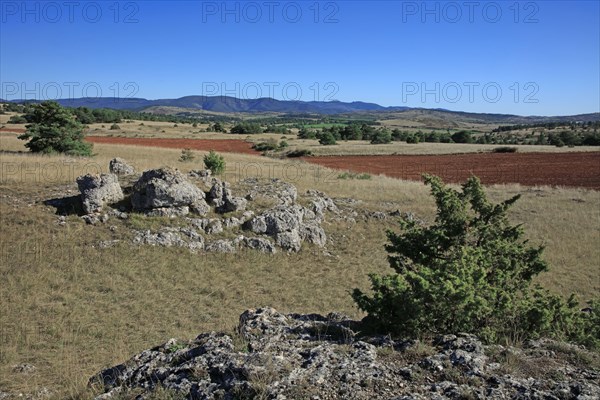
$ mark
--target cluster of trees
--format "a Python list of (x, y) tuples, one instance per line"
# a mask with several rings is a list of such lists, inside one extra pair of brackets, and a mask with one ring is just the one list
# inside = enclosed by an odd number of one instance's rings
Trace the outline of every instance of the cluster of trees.
[(339, 140), (367, 140), (374, 144), (389, 143), (393, 141), (403, 141), (409, 143), (431, 142), (434, 143), (471, 143), (475, 141), (472, 132), (464, 130), (453, 133), (433, 131), (425, 133), (420, 130), (416, 132), (412, 132), (396, 129), (390, 130), (386, 128), (382, 127), (377, 128), (371, 125), (363, 124), (351, 124), (344, 126), (333, 126), (319, 130), (311, 129), (306, 126), (302, 126), (299, 130), (298, 137), (302, 139), (319, 139), (321, 144), (334, 144)]
[(263, 128), (263, 125), (257, 122), (239, 122), (232, 127), (230, 131), (233, 134), (249, 134), (272, 133), (287, 134), (292, 133), (290, 129), (283, 125), (278, 125), (270, 124)]
[(545, 132), (523, 134), (497, 133), (492, 133), (483, 135), (477, 139), (477, 143), (488, 144), (510, 144), (517, 145), (521, 144), (534, 145), (553, 145), (559, 147), (567, 146), (571, 147), (576, 146), (600, 146), (600, 132), (596, 131), (586, 132), (580, 132), (565, 130), (558, 132), (545, 133)]
[(581, 129), (587, 130), (590, 129), (596, 129), (600, 128), (600, 121), (587, 121), (585, 122), (548, 122), (544, 123), (524, 124), (511, 125), (501, 126), (497, 128), (492, 131), (494, 133), (507, 132), (511, 131), (524, 130), (536, 128), (543, 128), (548, 130), (552, 130), (560, 128), (568, 128), (572, 130)]
[(581, 145), (592, 146), (600, 146), (600, 121), (589, 121), (587, 122), (554, 122), (531, 124), (523, 124), (507, 126), (502, 126), (495, 129), (489, 134), (484, 135), (477, 140), (481, 143), (502, 144), (554, 145), (559, 147), (566, 146), (572, 147)]
[(242, 122), (233, 126), (230, 131), (233, 134), (258, 134), (263, 133), (263, 128), (259, 123), (253, 122)]

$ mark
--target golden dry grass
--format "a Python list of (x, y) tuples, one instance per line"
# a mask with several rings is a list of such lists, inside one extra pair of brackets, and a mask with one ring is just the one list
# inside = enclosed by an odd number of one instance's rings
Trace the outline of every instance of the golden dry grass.
[[(172, 337), (190, 338), (205, 330), (231, 330), (242, 310), (267, 305), (289, 312), (320, 312), (341, 311), (355, 317), (361, 316), (349, 296), (349, 289), (368, 287), (367, 273), (387, 273), (384, 229), (397, 226), (392, 220), (350, 223), (338, 222), (326, 223), (324, 227), (330, 239), (327, 256), (321, 249), (307, 246), (298, 254), (279, 254), (270, 256), (248, 251), (239, 255), (193, 254), (185, 249), (131, 248), (129, 228), (135, 221), (113, 221), (97, 227), (86, 226), (76, 215), (69, 216), (66, 226), (58, 226), (54, 208), (43, 204), (42, 200), (76, 194), (75, 177), (86, 172), (106, 172), (110, 158), (118, 156), (130, 161), (140, 170), (166, 165), (176, 166), (184, 171), (201, 167), (201, 151), (193, 163), (179, 163), (180, 150), (95, 144), (96, 157), (88, 159), (20, 154), (24, 144), (12, 135), (2, 134), (0, 141), (0, 161), (0, 274), (3, 280), (0, 289), (0, 390), (29, 393), (46, 386), (59, 398), (86, 398), (85, 386), (88, 378), (100, 369), (126, 360), (133, 354)], [(491, 198), (498, 201), (520, 192), (524, 196), (514, 207), (511, 218), (524, 224), (532, 243), (548, 245), (545, 257), (553, 268), (538, 280), (547, 288), (565, 295), (574, 291), (584, 300), (600, 291), (600, 192), (581, 189), (528, 188), (515, 185), (500, 185), (487, 188)], [(253, 175), (283, 178), (296, 184), (300, 193), (309, 188), (319, 189), (334, 197), (350, 197), (362, 200), (361, 208), (410, 211), (429, 220), (433, 217), (434, 205), (423, 184), (376, 176), (369, 180), (339, 180), (336, 172), (299, 161), (278, 160), (246, 155), (224, 154), (228, 167), (225, 180), (236, 181)], [(13, 365), (30, 362), (38, 367), (34, 374), (28, 375), (13, 372)], [(120, 244), (110, 249), (95, 248), (99, 240), (122, 239)]]

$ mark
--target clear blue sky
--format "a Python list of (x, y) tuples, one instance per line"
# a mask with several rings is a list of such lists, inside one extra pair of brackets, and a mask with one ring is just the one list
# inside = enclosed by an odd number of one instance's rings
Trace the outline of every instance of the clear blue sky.
[(528, 115), (565, 115), (600, 111), (600, 1), (540, 1), (530, 2), (498, 1), (457, 2), (367, 1), (260, 1), (252, 2), (192, 1), (80, 2), (0, 1), (0, 97), (7, 99), (97, 96), (175, 98), (187, 95), (231, 95), (244, 98), (273, 97), (280, 99), (363, 101), (389, 105)]

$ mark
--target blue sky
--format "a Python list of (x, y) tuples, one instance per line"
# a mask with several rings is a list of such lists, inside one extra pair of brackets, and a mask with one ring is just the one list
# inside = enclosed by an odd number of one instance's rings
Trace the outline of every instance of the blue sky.
[(44, 99), (94, 96), (116, 97), (175, 98), (187, 95), (230, 95), (243, 98), (272, 97), (280, 99), (362, 101), (388, 105), (527, 115), (565, 115), (600, 111), (600, 1), (475, 1), (436, 2), (406, 1), (267, 1), (245, 2), (199, 1), (168, 1), (30, 2), (0, 1), (0, 97), (5, 99), (30, 98)]

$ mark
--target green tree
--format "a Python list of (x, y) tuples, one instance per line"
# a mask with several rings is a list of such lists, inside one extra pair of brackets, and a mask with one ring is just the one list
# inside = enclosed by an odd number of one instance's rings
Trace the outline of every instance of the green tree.
[(329, 132), (324, 132), (326, 133), (321, 133), (319, 136), (319, 143), (322, 145), (334, 145), (336, 144), (336, 140), (334, 135), (333, 134)]
[(298, 133), (298, 138), (303, 139), (316, 139), (317, 133), (315, 130), (309, 129), (305, 126), (303, 125), (300, 129)]
[(224, 172), (226, 164), (223, 156), (220, 155), (213, 150), (210, 150), (210, 152), (204, 156), (203, 160), (206, 168), (210, 170), (214, 175), (218, 175)]
[(29, 123), (26, 127), (26, 132), (17, 138), (29, 141), (26, 145), (32, 152), (49, 153), (65, 153), (70, 155), (87, 156), (91, 156), (92, 148), (92, 144), (84, 142), (83, 126), (70, 111), (62, 107), (57, 102), (49, 101), (35, 106), (25, 117)]
[(468, 131), (462, 130), (455, 133), (451, 136), (452, 140), (456, 143), (471, 143), (472, 141), (472, 137), (470, 132)]
[(256, 123), (247, 122), (243, 122), (235, 125), (231, 128), (231, 133), (236, 134), (258, 134), (263, 133), (263, 130), (260, 124)]
[(392, 136), (390, 131), (386, 129), (379, 129), (373, 134), (372, 134), (370, 143), (373, 144), (383, 144), (390, 143), (392, 140)]
[(215, 122), (212, 127), (212, 130), (215, 132), (221, 132), (225, 133), (226, 131), (226, 129), (221, 122)]
[(542, 335), (599, 343), (593, 339), (599, 330), (576, 309), (577, 303), (572, 296), (567, 302), (537, 287), (530, 288), (531, 280), (541, 272), (547, 270), (547, 265), (541, 258), (543, 247), (530, 247), (524, 237), (522, 225), (510, 225), (506, 211), (519, 199), (518, 195), (498, 204), (493, 204), (488, 201), (478, 178), (472, 177), (462, 187), (462, 192), (446, 187), (438, 177), (425, 176), (425, 182), (429, 185), (437, 206), (437, 215), (434, 223), (428, 227), (414, 220), (402, 220), (402, 234), (387, 231), (389, 242), (386, 248), (390, 265), (396, 273), (391, 275), (370, 275), (373, 296), (369, 296), (358, 289), (353, 290), (353, 297), (360, 309), (365, 310), (376, 328), (402, 335), (411, 335), (466, 332), (477, 334), (490, 341), (505, 337), (536, 337)]

